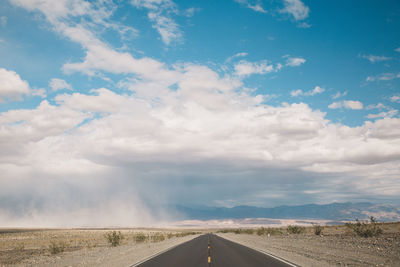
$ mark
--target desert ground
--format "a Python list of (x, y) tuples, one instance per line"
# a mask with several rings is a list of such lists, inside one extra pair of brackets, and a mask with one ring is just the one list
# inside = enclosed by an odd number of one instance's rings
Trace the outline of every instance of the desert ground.
[(232, 241), (245, 245), (254, 249), (263, 251), (278, 257), (282, 258), (300, 266), (400, 266), (400, 223), (381, 223), (377, 225), (384, 232), (376, 236), (368, 237), (358, 236), (351, 228), (344, 226), (323, 226), (320, 235), (315, 235), (315, 227), (305, 227), (301, 233), (293, 233), (286, 228), (266, 228), (262, 231), (259, 229), (230, 229), (217, 231), (217, 234)]
[[(182, 230), (174, 229), (0, 229), (0, 266), (129, 266), (162, 251), (189, 240), (203, 233), (213, 232), (225, 238), (252, 248), (266, 252), (285, 259), (300, 266), (400, 266), (400, 223), (380, 223), (375, 225), (384, 232), (377, 234), (373, 233), (370, 237), (359, 236), (351, 227), (343, 225), (339, 226), (322, 226), (316, 235), (316, 227), (304, 227), (300, 226), (272, 228), (243, 228)], [(121, 232), (122, 238), (114, 248), (105, 236), (114, 231)]]
[[(199, 232), (180, 230), (152, 229), (0, 229), (0, 266), (129, 266), (159, 252), (189, 240), (197, 236)], [(120, 231), (123, 238), (120, 240), (120, 244), (114, 247), (107, 241), (106, 234), (114, 232), (119, 233)]]

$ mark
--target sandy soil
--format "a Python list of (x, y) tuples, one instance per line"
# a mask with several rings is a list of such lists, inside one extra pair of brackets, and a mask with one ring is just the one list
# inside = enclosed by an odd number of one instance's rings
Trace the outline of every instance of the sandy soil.
[[(28, 230), (18, 231), (0, 231), (0, 265), (3, 266), (129, 266), (150, 256), (184, 242), (192, 239), (198, 235), (176, 236), (183, 232), (175, 232), (159, 230), (121, 230), (124, 237), (120, 246), (112, 247), (108, 244), (104, 234), (111, 230)], [(52, 254), (50, 248), (51, 242), (64, 248), (63, 252)], [(139, 242), (134, 238), (139, 232), (143, 234), (147, 237), (145, 241)], [(164, 236), (165, 240), (160, 240), (160, 235)], [(153, 238), (156, 235), (158, 239)]]
[(393, 227), (386, 227), (385, 232), (381, 236), (366, 238), (356, 236), (349, 233), (344, 226), (340, 227), (335, 227), (325, 229), (325, 234), (318, 236), (308, 231), (303, 234), (289, 234), (285, 233), (278, 235), (267, 236), (267, 235), (260, 236), (252, 234), (217, 233), (222, 237), (249, 247), (267, 252), (301, 266), (400, 266), (400, 224), (394, 224)]

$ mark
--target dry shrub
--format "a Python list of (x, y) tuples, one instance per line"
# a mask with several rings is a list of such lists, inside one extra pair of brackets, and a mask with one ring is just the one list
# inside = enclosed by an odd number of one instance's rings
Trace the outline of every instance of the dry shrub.
[(305, 227), (298, 226), (294, 226), (290, 225), (287, 228), (287, 232), (293, 234), (300, 234), (304, 232), (305, 232)]
[(105, 236), (108, 242), (111, 246), (115, 247), (119, 245), (120, 245), (121, 240), (124, 238), (121, 232), (119, 231), (113, 231), (105, 234)]

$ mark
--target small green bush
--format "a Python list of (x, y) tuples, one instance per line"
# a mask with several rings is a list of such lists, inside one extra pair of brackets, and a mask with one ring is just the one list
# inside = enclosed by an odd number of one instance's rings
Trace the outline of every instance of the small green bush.
[(149, 237), (147, 236), (143, 233), (138, 233), (136, 234), (135, 234), (133, 238), (135, 242), (139, 243), (142, 242), (147, 241), (145, 240)]
[(170, 239), (174, 237), (174, 234), (172, 233), (168, 233), (167, 236), (168, 239)]
[(179, 232), (181, 233), (176, 233), (175, 236), (178, 237), (186, 237), (184, 236), (199, 234), (199, 232)]
[(254, 229), (250, 228), (245, 228), (247, 229), (242, 229), (242, 233), (247, 234), (253, 234), (254, 233)]
[(260, 236), (263, 235), (267, 234), (266, 233), (266, 228), (262, 227), (261, 227), (256, 230), (256, 234)]
[(321, 235), (322, 234), (322, 230), (323, 230), (322, 226), (318, 225), (315, 225), (314, 227), (314, 231), (315, 235)]
[(282, 233), (279, 229), (275, 228), (269, 228), (261, 227), (256, 230), (257, 235), (261, 236), (264, 235), (275, 235), (282, 234)]
[(383, 233), (383, 231), (378, 225), (376, 220), (372, 215), (369, 222), (360, 222), (357, 218), (355, 223), (346, 223), (345, 225), (349, 228), (353, 230), (355, 234), (361, 237), (371, 237), (378, 236)]
[(49, 246), (49, 251), (52, 255), (57, 254), (63, 252), (64, 252), (66, 246), (67, 245), (63, 242), (56, 243), (55, 241), (51, 241), (51, 244)]
[(120, 231), (113, 231), (105, 234), (105, 236), (108, 242), (111, 246), (115, 247), (119, 245), (120, 245), (121, 240), (124, 238)]
[(151, 237), (151, 241), (154, 242), (160, 242), (165, 240), (165, 237), (162, 233), (158, 232), (156, 233)]
[(294, 226), (290, 225), (287, 228), (287, 232), (293, 234), (299, 234), (305, 232), (305, 227), (298, 226)]

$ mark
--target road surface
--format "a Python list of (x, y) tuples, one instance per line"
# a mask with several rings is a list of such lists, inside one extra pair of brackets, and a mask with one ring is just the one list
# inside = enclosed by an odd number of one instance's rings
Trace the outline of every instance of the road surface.
[(212, 267), (241, 267), (252, 266), (261, 267), (266, 266), (275, 267), (292, 267), (296, 265), (291, 265), (269, 256), (265, 254), (242, 245), (235, 243), (212, 234), (206, 234), (184, 243), (174, 248), (148, 260), (136, 266), (139, 267)]

